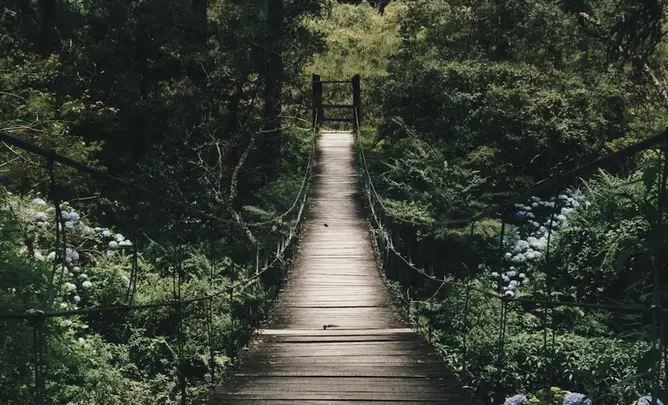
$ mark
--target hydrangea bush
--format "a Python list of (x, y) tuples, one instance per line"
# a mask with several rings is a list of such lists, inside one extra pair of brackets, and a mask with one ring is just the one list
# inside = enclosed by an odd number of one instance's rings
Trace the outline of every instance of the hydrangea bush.
[[(491, 271), (491, 278), (502, 290), (505, 295), (515, 296), (520, 288), (530, 283), (532, 273), (541, 262), (545, 255), (548, 245), (548, 238), (552, 244), (558, 236), (558, 232), (568, 224), (568, 217), (584, 202), (584, 195), (578, 190), (567, 189), (561, 194), (548, 200), (543, 200), (538, 197), (533, 196), (528, 204), (516, 204), (515, 206), (518, 210), (515, 214), (517, 221), (514, 231), (504, 239), (504, 254), (502, 264), (502, 271)], [(481, 264), (479, 269), (484, 269), (485, 265)]]
[[(61, 218), (57, 220), (55, 207), (41, 197), (24, 198), (0, 192), (0, 283), (0, 312), (22, 312), (31, 308), (57, 311), (123, 304), (131, 284), (132, 253), (134, 242), (115, 230), (97, 226), (84, 214), (68, 203), (61, 203)], [(84, 317), (71, 316), (50, 318), (45, 334), (45, 372), (47, 376), (47, 397), (57, 403), (87, 405), (124, 402), (128, 398), (141, 405), (177, 403), (174, 394), (178, 360), (174, 354), (173, 308), (162, 308), (150, 311), (114, 312)], [(3, 388), (0, 402), (7, 398), (13, 403), (31, 403), (33, 398), (31, 362), (32, 326), (0, 320), (0, 329), (10, 331), (0, 336), (0, 384)], [(139, 256), (140, 277), (134, 302), (140, 304), (173, 300), (173, 264), (153, 247), (146, 246)], [(248, 324), (237, 321), (235, 330), (231, 330), (229, 294), (223, 294), (212, 301), (216, 334), (212, 340), (220, 352), (214, 357), (219, 372), (229, 361), (240, 334), (247, 333)], [(186, 329), (184, 353), (187, 362), (202, 373), (200, 380), (204, 382), (208, 349), (207, 334), (201, 332), (205, 305), (190, 305), (183, 311), (186, 321), (198, 327)], [(203, 296), (211, 287), (208, 276), (212, 271), (212, 263), (193, 246), (184, 257), (183, 268), (188, 277), (183, 284), (184, 297)], [(221, 272), (232, 268), (241, 270), (226, 258), (217, 261), (216, 287), (223, 288), (230, 280)], [(264, 288), (259, 284), (248, 288), (244, 296), (237, 294), (238, 305), (256, 308), (248, 297), (261, 301), (256, 291)], [(66, 243), (56, 246), (56, 230), (60, 231)], [(195, 392), (196, 388), (192, 383), (187, 389)], [(50, 281), (54, 295), (48, 294)]]
[[(117, 302), (123, 298), (125, 292), (130, 286), (130, 259), (133, 243), (127, 238), (109, 228), (93, 226), (68, 202), (63, 202), (60, 207), (61, 219), (57, 220), (55, 207), (42, 198), (37, 197), (30, 199), (10, 198), (9, 203), (12, 210), (26, 226), (26, 246), (21, 252), (36, 261), (55, 269), (54, 283), (58, 283), (58, 302), (54, 303), (58, 309), (75, 309), (97, 304)], [(65, 245), (56, 246), (56, 226)]]

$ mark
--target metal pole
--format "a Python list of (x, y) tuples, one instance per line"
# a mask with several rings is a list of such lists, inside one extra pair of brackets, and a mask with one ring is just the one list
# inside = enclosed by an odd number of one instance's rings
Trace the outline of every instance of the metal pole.
[(43, 358), (44, 342), (43, 329), (45, 321), (44, 312), (39, 310), (31, 310), (27, 312), (35, 315), (29, 319), (32, 324), (33, 330), (33, 356), (34, 372), (35, 392), (34, 403), (37, 405), (42, 405), (44, 401), (45, 382)]
[[(556, 209), (558, 209), (558, 204), (555, 203), (555, 212), (550, 213), (550, 221), (549, 223), (545, 257), (546, 273), (546, 285), (547, 303), (544, 310), (543, 323), (544, 328), (543, 335), (543, 347), (544, 355), (547, 361), (548, 343), (548, 313), (553, 316), (552, 305), (552, 283), (551, 260), (550, 255), (551, 239)], [(550, 359), (547, 365), (546, 374), (546, 394), (549, 402), (552, 398), (551, 388), (552, 386), (552, 381), (553, 353), (550, 349)], [(552, 331), (552, 349), (554, 345), (554, 331)]]
[(312, 104), (313, 112), (313, 124), (316, 129), (320, 127), (323, 121), (324, 115), (324, 111), (322, 106), (323, 96), (323, 86), (321, 80), (320, 75), (316, 74), (313, 74), (312, 79), (313, 105)]
[(135, 198), (129, 188), (127, 191), (130, 205), (130, 215), (131, 219), (130, 234), (132, 245), (131, 272), (130, 278), (130, 283), (127, 288), (125, 301), (130, 305), (132, 305), (136, 289), (136, 285), (138, 277), (138, 256), (136, 224), (137, 219)]
[[(468, 273), (467, 279), (465, 300), (464, 309), (463, 353), (462, 354), (462, 373), (465, 379), (466, 377), (467, 366), (468, 346), (468, 334), (471, 329), (468, 324), (469, 322), (470, 298), (471, 288), (471, 281), (472, 275)], [(472, 241), (475, 231), (475, 221), (472, 221), (470, 228), (470, 237)]]
[[(659, 309), (661, 304), (660, 273), (661, 248), (659, 247), (654, 254), (653, 267), (653, 284), (654, 284), (652, 312), (652, 343), (653, 359), (651, 372), (652, 374), (652, 405), (656, 405), (660, 387), (660, 362), (661, 350), (659, 342), (658, 329), (663, 327), (663, 317), (659, 320)], [(666, 182), (668, 178), (668, 145), (664, 145), (662, 152), (660, 163), (662, 167), (659, 178), (659, 188), (657, 198), (657, 216), (656, 229), (660, 229), (663, 225), (664, 205), (664, 201), (666, 198)]]
[(179, 382), (181, 401), (181, 405), (186, 405), (186, 390), (185, 367), (183, 348), (184, 344), (183, 323), (183, 313), (182, 290), (183, 266), (183, 260), (182, 245), (179, 245), (178, 252), (178, 264), (177, 291), (178, 297), (177, 305), (178, 327), (177, 337), (178, 341), (178, 354), (179, 358), (178, 367)]
[(354, 114), (353, 118), (354, 122), (354, 127), (355, 131), (359, 132), (358, 124), (362, 122), (361, 103), (361, 79), (359, 73), (353, 76), (352, 80), (353, 98)]
[[(212, 297), (206, 300), (207, 324), (209, 355), (210, 381), (211, 387), (215, 387), (215, 350), (213, 340), (213, 302), (214, 298)], [(210, 246), (211, 256), (211, 263), (209, 277), (209, 288), (211, 288), (214, 282), (215, 272), (215, 265), (216, 263), (213, 255), (214, 249), (213, 242)]]

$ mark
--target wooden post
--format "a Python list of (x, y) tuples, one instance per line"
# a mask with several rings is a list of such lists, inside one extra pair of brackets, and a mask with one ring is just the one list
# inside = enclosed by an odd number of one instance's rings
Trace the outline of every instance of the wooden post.
[[(357, 113), (357, 121), (354, 122), (354, 125), (357, 125), (358, 121), (360, 124), (362, 119), (361, 116), (361, 79), (359, 74), (355, 74), (352, 79), (353, 97), (353, 103), (354, 109)], [(357, 127), (356, 130), (360, 130)]]
[(322, 90), (323, 88), (321, 80), (319, 74), (313, 74), (312, 84), (313, 94), (313, 103), (312, 107), (313, 111), (313, 123), (314, 127), (318, 127), (322, 124), (323, 120), (324, 111), (322, 106), (323, 96)]

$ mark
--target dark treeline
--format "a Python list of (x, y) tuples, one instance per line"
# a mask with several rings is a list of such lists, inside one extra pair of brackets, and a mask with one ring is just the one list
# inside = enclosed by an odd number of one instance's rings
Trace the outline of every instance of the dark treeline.
[[(267, 226), (249, 228), (246, 223), (270, 219), (287, 209), (298, 196), (312, 147), (304, 66), (323, 46), (322, 35), (305, 23), (327, 12), (329, 2), (269, 0), (152, 0), (135, 2), (96, 0), (21, 0), (3, 2), (0, 11), (0, 131), (149, 189), (180, 205), (56, 164), (52, 183), (45, 159), (5, 144), (0, 149), (0, 313), (22, 313), (29, 309), (56, 311), (171, 301), (178, 296), (185, 300), (215, 291), (227, 292), (205, 302), (213, 312), (209, 316), (205, 305), (191, 305), (177, 313), (171, 306), (147, 311), (100, 313), (51, 319), (43, 327), (43, 403), (114, 404), (176, 404), (185, 380), (188, 398), (204, 398), (209, 375), (221, 377), (257, 321), (261, 318), (289, 262), (282, 261), (263, 277), (230, 295), (225, 289), (254, 273), (257, 257), (266, 258), (296, 225), (295, 215), (270, 222)], [(0, 403), (21, 405), (34, 402), (38, 383), (35, 371), (32, 323), (2, 319), (0, 342)]]

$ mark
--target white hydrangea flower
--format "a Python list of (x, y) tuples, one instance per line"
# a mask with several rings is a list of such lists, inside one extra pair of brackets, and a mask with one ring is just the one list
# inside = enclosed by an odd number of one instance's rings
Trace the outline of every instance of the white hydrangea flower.
[(66, 250), (65, 257), (67, 262), (71, 262), (74, 261), (79, 260), (80, 257), (78, 252), (77, 251), (73, 249), (68, 247)]
[(37, 205), (47, 205), (46, 201), (41, 198), (35, 198), (33, 199), (32, 199), (31, 203)]
[(113, 240), (108, 243), (109, 248), (114, 249), (118, 248), (118, 242), (117, 242), (114, 240)]
[[(45, 259), (41, 252), (42, 251), (36, 250), (34, 252), (34, 258), (39, 261), (44, 261)], [(55, 258), (55, 255), (54, 256)]]
[(76, 304), (78, 304), (81, 300), (80, 296), (76, 295), (73, 298), (73, 302)]
[(77, 286), (75, 284), (67, 282), (65, 285), (68, 291), (75, 291), (77, 290)]
[(48, 220), (48, 215), (44, 212), (39, 211), (35, 213), (35, 219), (40, 221), (44, 221)]
[(92, 288), (92, 283), (89, 281), (87, 280), (82, 283), (82, 287), (85, 289), (89, 289)]
[(117, 242), (121, 242), (125, 240), (125, 238), (122, 234), (118, 233), (114, 236), (114, 238)]
[(525, 255), (521, 253), (519, 253), (511, 259), (514, 263), (523, 263), (526, 259)]

